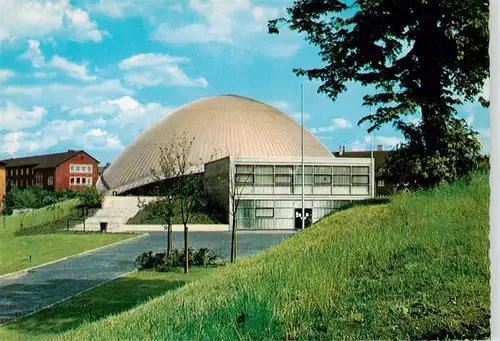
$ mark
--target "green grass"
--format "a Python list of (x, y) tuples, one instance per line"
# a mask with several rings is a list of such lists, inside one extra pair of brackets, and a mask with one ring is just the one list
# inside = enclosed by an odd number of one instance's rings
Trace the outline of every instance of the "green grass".
[(129, 234), (102, 234), (90, 233), (86, 234), (78, 233), (54, 233), (66, 228), (67, 218), (73, 218), (80, 215), (80, 210), (76, 209), (77, 200), (70, 200), (56, 205), (57, 209), (49, 208), (44, 208), (27, 213), (23, 220), (24, 228), (20, 228), (21, 219), (19, 215), (0, 217), (0, 263), (0, 275), (6, 274), (28, 268), (102, 246), (133, 237)]
[(187, 275), (175, 272), (163, 273), (158, 273), (146, 271), (135, 272), (110, 282), (49, 308), (0, 328), (0, 340), (34, 340), (40, 337), (58, 333), (73, 329), (83, 324), (99, 320), (108, 316), (118, 314), (161, 295), (169, 291), (177, 289), (190, 282), (200, 279), (212, 270), (198, 268), (193, 270)]
[(56, 234), (48, 234), (16, 237), (14, 238), (2, 239), (0, 245), (0, 275), (6, 274), (35, 266), (79, 253), (133, 237), (135, 235), (129, 234), (71, 233), (60, 233)]
[[(164, 225), (166, 220), (161, 217), (163, 203), (151, 203), (142, 209), (133, 217), (128, 220), (126, 224), (139, 224)], [(205, 224), (209, 225), (222, 223), (223, 219), (220, 213), (214, 208), (209, 206), (203, 207), (198, 201), (190, 215), (189, 224)], [(174, 202), (174, 210), (175, 214), (172, 218), (172, 224), (182, 224), (182, 219), (178, 202)]]
[(238, 260), (236, 264), (216, 269), (202, 280), (192, 283), (118, 315), (82, 325), (78, 328), (49, 338), (55, 340), (287, 340), (388, 339), (484, 339), (489, 337), (489, 286), (488, 235), (489, 185), (485, 176), (476, 176), (469, 184), (462, 181), (433, 190), (395, 196), (386, 204), (368, 206), (362, 205), (338, 212), (264, 253)]

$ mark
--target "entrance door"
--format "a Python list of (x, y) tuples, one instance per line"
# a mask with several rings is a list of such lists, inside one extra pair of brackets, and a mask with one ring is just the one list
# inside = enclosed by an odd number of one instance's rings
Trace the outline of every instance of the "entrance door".
[[(302, 209), (295, 209), (295, 229), (301, 229), (302, 227), (302, 221), (301, 217), (302, 213)], [(312, 223), (312, 209), (308, 208), (305, 208), (304, 211), (306, 217), (305, 224), (305, 228), (309, 227)]]

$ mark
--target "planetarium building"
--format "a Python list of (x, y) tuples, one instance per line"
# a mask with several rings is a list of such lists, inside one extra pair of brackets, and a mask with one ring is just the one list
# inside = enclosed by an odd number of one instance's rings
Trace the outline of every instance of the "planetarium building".
[(315, 136), (299, 125), (290, 117), (269, 105), (247, 98), (231, 95), (221, 95), (192, 102), (171, 112), (147, 129), (128, 146), (101, 176), (97, 184), (99, 188), (120, 195), (148, 186), (156, 180), (150, 170), (159, 169), (161, 156), (160, 148), (172, 145), (178, 136), (185, 135), (188, 140), (194, 139), (188, 158), (192, 166), (191, 173), (203, 173), (205, 197), (221, 207), (227, 214), (229, 224), (234, 201), (238, 200), (238, 228), (291, 229), (299, 227), (303, 199), (307, 223), (313, 223), (348, 202), (370, 198), (374, 195), (372, 158), (335, 158)]

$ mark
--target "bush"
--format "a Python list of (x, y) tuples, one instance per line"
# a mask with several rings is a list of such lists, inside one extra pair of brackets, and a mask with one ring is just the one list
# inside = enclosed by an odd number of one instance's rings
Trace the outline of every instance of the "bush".
[[(140, 254), (135, 260), (136, 267), (140, 270), (147, 270), (151, 269), (160, 272), (167, 272), (184, 266), (184, 250), (174, 249), (168, 257), (165, 253), (154, 253), (151, 251)], [(196, 251), (191, 248), (188, 249), (189, 257), (189, 266), (214, 266), (218, 264), (217, 261), (218, 257), (215, 252), (207, 248), (201, 248)]]
[(13, 188), (9, 189), (4, 198), (4, 209), (3, 214), (8, 215), (12, 214), (13, 210), (32, 208), (30, 209), (36, 209), (52, 205), (70, 199), (76, 198), (78, 192), (72, 191), (62, 191), (58, 192), (46, 190), (36, 187), (23, 189)]
[(78, 192), (78, 197), (80, 204), (80, 205), (91, 208), (100, 208), (102, 205), (102, 203), (104, 196), (103, 192), (94, 187), (88, 187)]

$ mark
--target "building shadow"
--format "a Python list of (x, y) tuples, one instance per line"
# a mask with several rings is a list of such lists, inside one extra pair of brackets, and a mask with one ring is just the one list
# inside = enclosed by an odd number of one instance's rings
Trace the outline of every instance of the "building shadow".
[[(4, 325), (3, 328), (32, 336), (52, 334), (58, 334), (76, 328), (82, 324), (93, 322), (131, 309), (149, 300), (162, 295), (167, 292), (182, 287), (190, 281), (162, 279), (140, 279), (123, 277), (86, 292), (34, 314)], [(17, 292), (40, 292), (44, 288), (30, 288), (37, 285), (26, 285), (15, 288)]]

